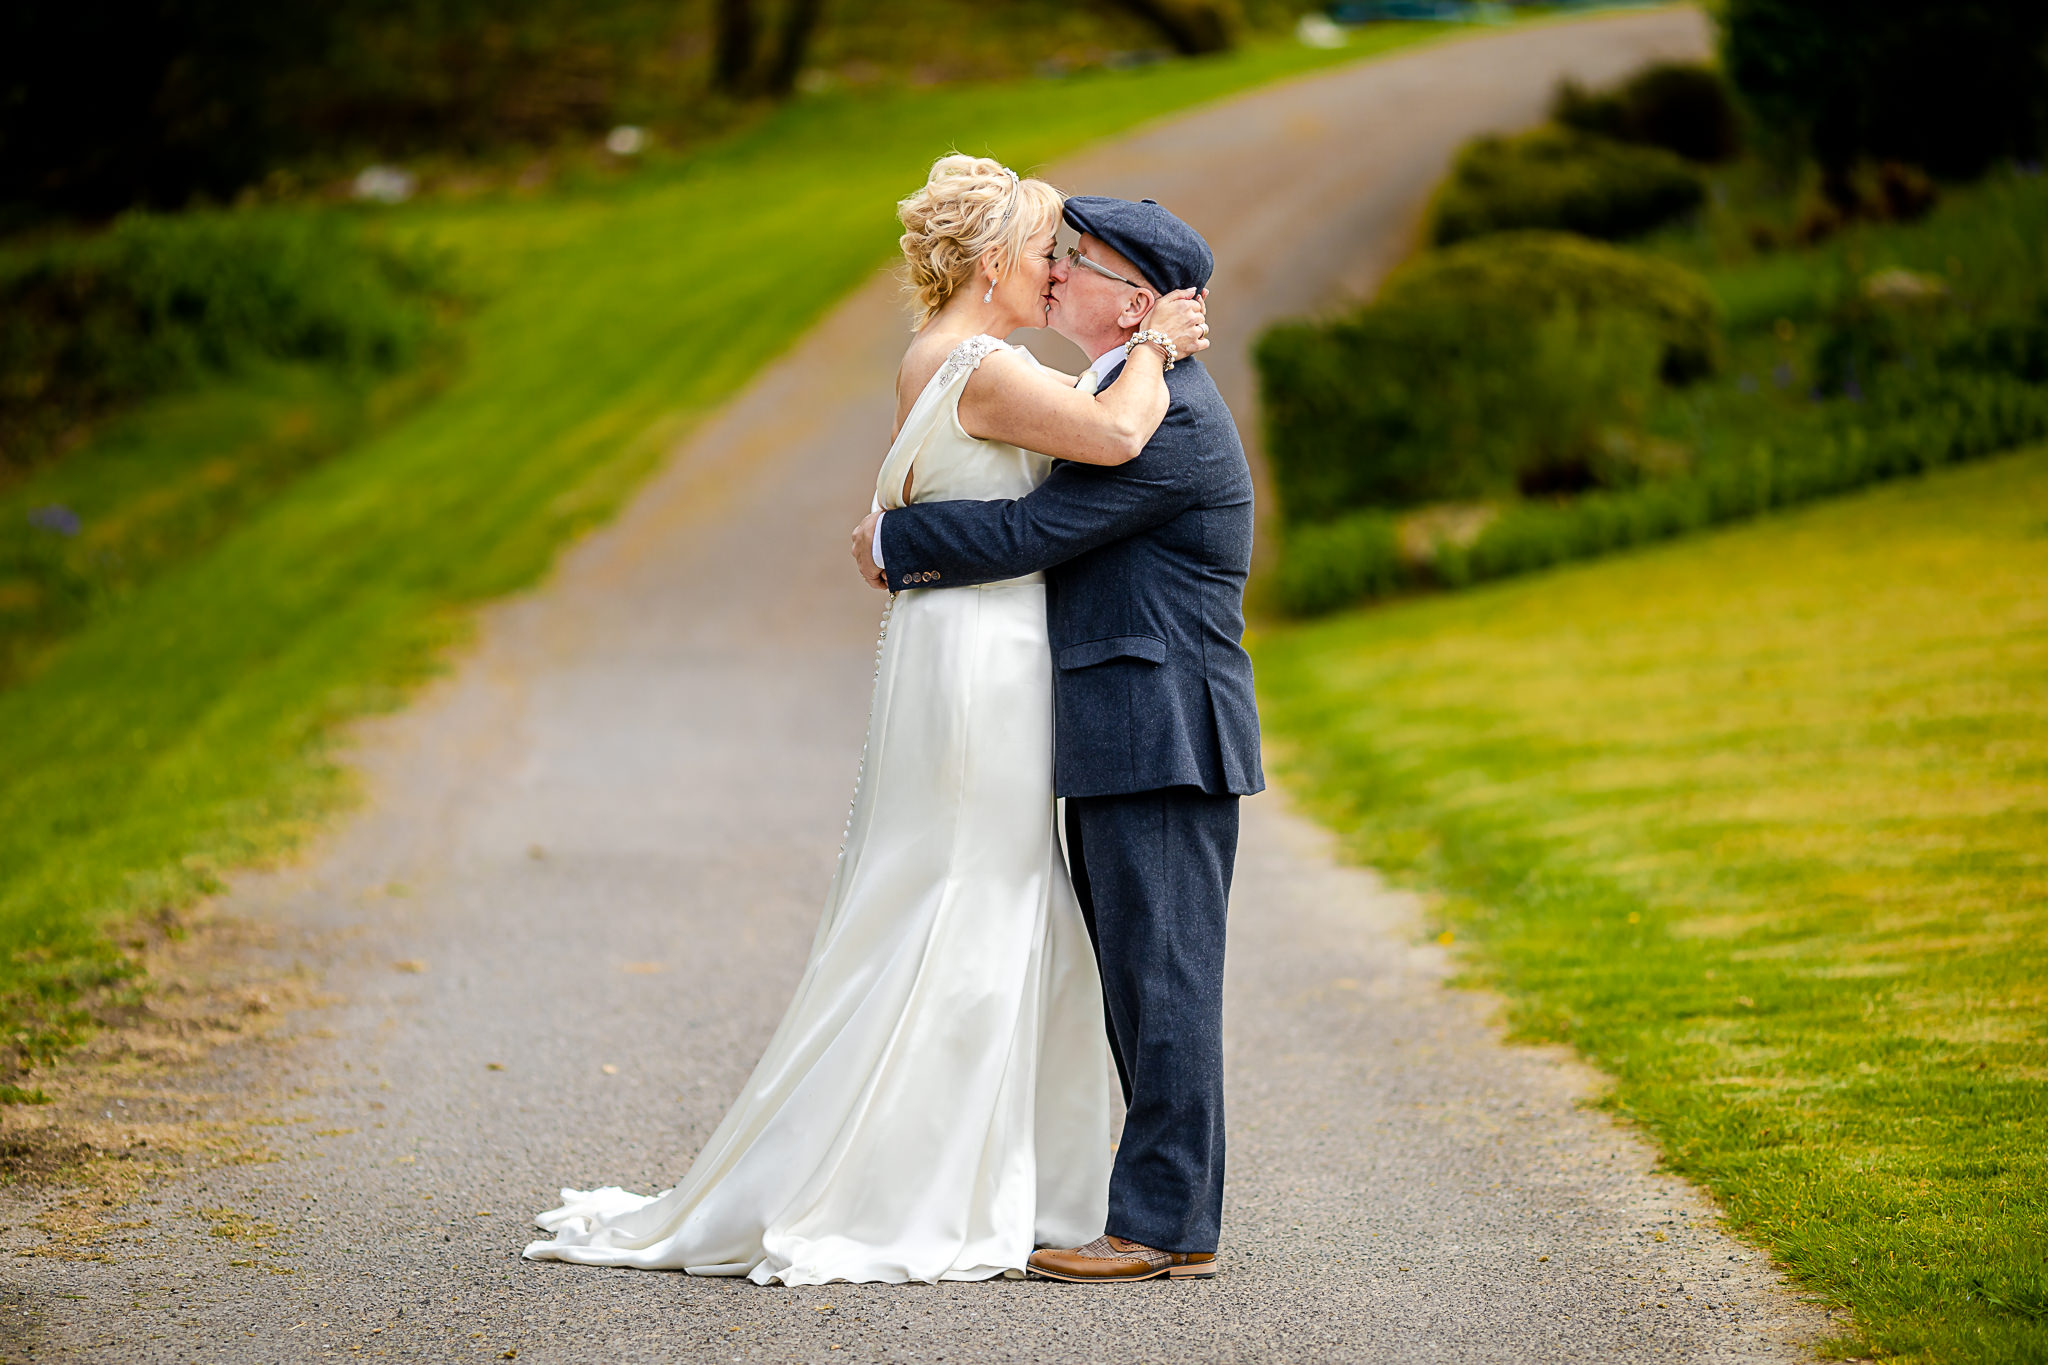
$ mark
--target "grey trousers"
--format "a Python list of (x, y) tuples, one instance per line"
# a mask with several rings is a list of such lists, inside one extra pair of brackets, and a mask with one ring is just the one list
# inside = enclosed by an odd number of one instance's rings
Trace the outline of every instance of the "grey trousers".
[(1128, 1103), (1125, 1123), (1112, 1174), (1107, 1232), (1156, 1248), (1176, 1252), (1213, 1252), (1218, 1248), (1225, 1156), (1221, 1015), (1227, 903), (1238, 837), (1238, 796), (1212, 796), (1185, 786), (1117, 796), (1067, 798), (1065, 829), (1073, 879), (1100, 966), (1111, 1045)]

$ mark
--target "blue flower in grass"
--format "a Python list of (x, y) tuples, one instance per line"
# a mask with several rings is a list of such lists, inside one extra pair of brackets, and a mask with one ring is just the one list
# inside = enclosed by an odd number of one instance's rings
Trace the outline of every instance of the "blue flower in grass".
[(78, 535), (82, 522), (73, 510), (60, 504), (51, 504), (33, 509), (28, 514), (28, 519), (33, 526), (67, 537)]

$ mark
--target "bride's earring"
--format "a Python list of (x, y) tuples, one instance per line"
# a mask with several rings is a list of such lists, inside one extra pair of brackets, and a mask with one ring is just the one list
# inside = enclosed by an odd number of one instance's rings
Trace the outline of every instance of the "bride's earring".
[(992, 303), (993, 293), (995, 285), (992, 280), (986, 293), (985, 291), (983, 303)]

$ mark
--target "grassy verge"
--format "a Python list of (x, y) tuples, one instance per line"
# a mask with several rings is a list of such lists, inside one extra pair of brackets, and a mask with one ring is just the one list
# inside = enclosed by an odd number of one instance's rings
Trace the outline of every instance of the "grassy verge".
[[(1275, 43), (1223, 58), (1011, 85), (807, 100), (688, 162), (536, 196), (407, 206), (384, 224), (393, 234), (452, 249), (464, 294), (479, 301), (461, 325), (463, 369), (432, 402), (346, 451), (304, 468), (202, 551), (107, 601), (21, 684), (0, 692), (0, 1025), (24, 1067), (47, 1061), (92, 1026), (95, 992), (124, 992), (134, 970), (121, 925), (168, 915), (218, 886), (222, 870), (283, 849), (348, 792), (324, 745), (336, 722), (391, 701), (430, 664), (467, 605), (533, 581), (565, 541), (608, 514), (684, 429), (888, 258), (897, 230), (892, 207), (933, 157), (957, 145), (1030, 166), (1122, 127), (1262, 82), (1424, 40), (1443, 28), (1382, 26), (1337, 54)], [(274, 391), (243, 409), (224, 394), (141, 411), (121, 428), (129, 465), (146, 469), (195, 429), (176, 415), (214, 403), (203, 440), (230, 441), (237, 421), (260, 422)]]
[(362, 440), (423, 400), (447, 374), (446, 361), (438, 360), (397, 377), (345, 373), (308, 365), (270, 364), (106, 421), (87, 448), (0, 489), (0, 689), (31, 673), (52, 643), (115, 611), (158, 576), (198, 556), (309, 469)]
[(1615, 1077), (1614, 1105), (1649, 1128), (1674, 1166), (1716, 1191), (1738, 1225), (1811, 1286), (1855, 1308), (1866, 1345), (1907, 1360), (2021, 1362), (2048, 1359), (2048, 813), (2048, 451), (2034, 449), (1602, 564), (1269, 633), (1257, 646), (1269, 728), (1283, 740), (1289, 779), (1362, 858), (1444, 893), (1440, 914), (1469, 939), (1475, 975), (1503, 991), (1522, 1035), (1568, 1041)]

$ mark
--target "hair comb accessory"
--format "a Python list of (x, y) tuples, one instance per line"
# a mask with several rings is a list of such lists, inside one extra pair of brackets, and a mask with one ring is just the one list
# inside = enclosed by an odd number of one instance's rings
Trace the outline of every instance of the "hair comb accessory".
[(1011, 187), (1007, 197), (1002, 216), (998, 223), (999, 229), (1007, 225), (1015, 210), (1021, 187), (1021, 181), (1017, 173), (1006, 165), (998, 163), (1000, 170), (1010, 178)]

